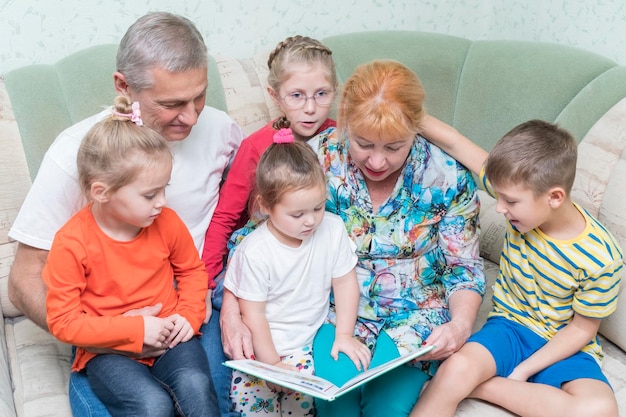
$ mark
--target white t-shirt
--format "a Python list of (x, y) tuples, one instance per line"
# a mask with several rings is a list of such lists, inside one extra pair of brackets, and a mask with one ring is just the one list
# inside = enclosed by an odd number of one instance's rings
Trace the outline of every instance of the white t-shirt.
[(282, 356), (295, 351), (311, 343), (317, 331), (324, 321), (328, 313), (332, 279), (345, 275), (355, 267), (357, 260), (354, 244), (348, 236), (343, 222), (339, 216), (326, 212), (323, 220), (314, 233), (297, 248), (286, 246), (279, 242), (264, 223), (246, 237), (240, 243), (229, 262), (225, 277), (224, 285), (238, 297), (249, 301), (266, 302), (266, 316), (276, 350)]
[[(206, 106), (199, 117), (189, 136), (183, 140), (171, 143), (174, 159), (171, 180), (166, 190), (167, 206), (175, 210), (190, 230), (198, 250), (202, 252), (205, 233), (218, 200), (220, 183), (224, 172), (234, 155), (243, 137), (242, 131), (225, 112)], [(86, 202), (79, 186), (76, 159), (79, 146), (88, 129), (111, 113), (109, 108), (68, 128), (57, 137), (46, 153), (32, 186), (9, 233), (11, 238), (33, 247), (49, 250), (55, 234)]]

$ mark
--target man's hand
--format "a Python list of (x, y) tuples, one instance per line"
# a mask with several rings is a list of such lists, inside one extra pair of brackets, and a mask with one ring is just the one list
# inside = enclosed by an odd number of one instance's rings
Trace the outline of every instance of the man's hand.
[(13, 263), (10, 270), (8, 282), (8, 295), (11, 302), (27, 317), (44, 330), (49, 331), (46, 320), (46, 298), (47, 288), (42, 277), (42, 272), (47, 259), (48, 254), (47, 250), (38, 249), (24, 244), (18, 243)]
[[(153, 343), (146, 343), (145, 339), (141, 353), (130, 352), (104, 348), (82, 347), (89, 352), (97, 354), (118, 354), (137, 359), (155, 357), (161, 356), (167, 350), (167, 346), (164, 346), (160, 343), (157, 344)], [(137, 316), (139, 315), (144, 316), (144, 327), (146, 324), (146, 317), (150, 317), (155, 318), (160, 312), (163, 304), (159, 303), (158, 304), (128, 311), (123, 314), (125, 316)]]

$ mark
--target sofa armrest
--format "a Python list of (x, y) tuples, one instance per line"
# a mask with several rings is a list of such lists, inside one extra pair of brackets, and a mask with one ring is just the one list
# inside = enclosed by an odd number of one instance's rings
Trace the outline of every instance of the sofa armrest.
[(9, 300), (7, 292), (7, 283), (9, 271), (13, 261), (17, 243), (10, 241), (8, 236), (9, 230), (14, 221), (31, 184), (27, 163), (12, 105), (3, 81), (0, 77), (0, 210), (0, 301), (4, 317), (14, 317), (22, 314)]
[[(591, 128), (579, 145), (576, 177), (572, 191), (572, 198), (601, 222), (613, 235), (623, 250), (626, 249), (626, 198), (623, 191), (623, 180), (626, 176), (626, 99), (624, 98), (607, 111)], [(599, 333), (626, 351), (626, 328), (624, 324), (626, 317), (626, 304), (623, 299), (626, 295), (626, 279), (622, 271), (621, 289), (618, 298), (617, 310), (602, 322)]]
[(2, 314), (2, 309), (0, 306), (0, 415), (10, 417), (17, 416), (13, 394), (13, 386), (9, 367), (7, 341), (6, 336), (4, 318)]

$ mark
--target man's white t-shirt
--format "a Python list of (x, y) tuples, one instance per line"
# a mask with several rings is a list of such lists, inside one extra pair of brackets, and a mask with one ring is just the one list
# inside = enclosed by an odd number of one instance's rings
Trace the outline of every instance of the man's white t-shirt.
[[(190, 230), (198, 250), (202, 253), (205, 233), (218, 200), (219, 188), (223, 175), (243, 137), (242, 131), (226, 113), (210, 107), (205, 106), (189, 136), (183, 140), (171, 143), (174, 157), (171, 180), (166, 190), (167, 206), (175, 210)], [(78, 150), (84, 136), (92, 126), (109, 115), (111, 110), (107, 109), (68, 128), (57, 137), (46, 153), (32, 186), (9, 233), (9, 237), (27, 245), (49, 251), (55, 234), (86, 202), (79, 185), (76, 159)]]
[(243, 239), (233, 254), (226, 271), (224, 286), (241, 299), (266, 303), (266, 318), (269, 324), (273, 342), (278, 353), (282, 356), (294, 352), (311, 343), (317, 331), (326, 318), (329, 308), (332, 279), (344, 276), (354, 268), (357, 262), (356, 248), (346, 231), (343, 221), (339, 216), (326, 212), (323, 220), (314, 233), (297, 248), (284, 245), (271, 233), (265, 222)]

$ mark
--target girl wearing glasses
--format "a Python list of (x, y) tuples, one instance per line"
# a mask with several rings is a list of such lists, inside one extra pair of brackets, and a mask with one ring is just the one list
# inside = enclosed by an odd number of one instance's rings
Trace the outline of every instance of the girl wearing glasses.
[(268, 61), (268, 92), (284, 115), (255, 132), (242, 142), (237, 152), (226, 180), (220, 190), (219, 201), (205, 236), (205, 242), (202, 258), (206, 266), (211, 286), (214, 279), (222, 271), (228, 250), (227, 243), (233, 231), (244, 225), (254, 213), (252, 205), (255, 193), (255, 171), (262, 153), (272, 144), (273, 136), (278, 129), (290, 127), (296, 141), (304, 142), (321, 132), (337, 124), (328, 116), (338, 83), (331, 50), (315, 39), (297, 35), (281, 41), (270, 54)]

